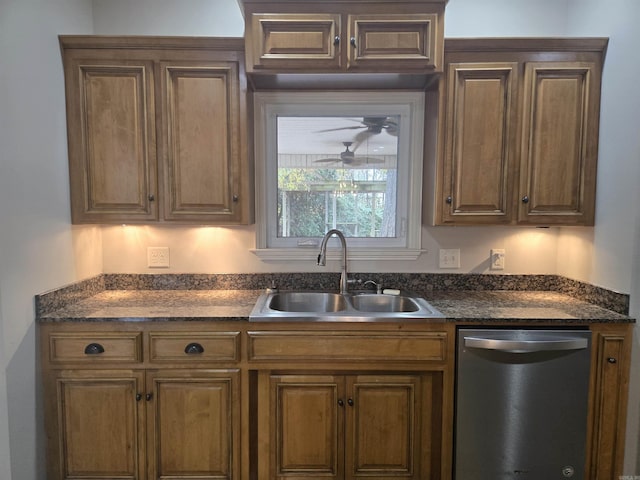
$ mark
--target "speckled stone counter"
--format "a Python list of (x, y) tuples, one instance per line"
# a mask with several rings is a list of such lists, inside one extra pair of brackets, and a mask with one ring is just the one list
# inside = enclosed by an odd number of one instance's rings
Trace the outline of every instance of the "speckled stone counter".
[[(211, 281), (212, 276), (204, 276), (190, 286), (189, 281), (194, 276), (122, 276), (116, 277), (101, 276), (36, 296), (37, 319), (42, 322), (77, 321), (210, 321), (229, 320), (246, 321), (258, 297), (264, 290), (253, 283), (258, 275)], [(453, 277), (449, 283), (428, 282), (436, 275), (411, 277), (406, 274), (386, 274), (385, 284), (412, 290), (425, 298), (450, 321), (475, 323), (532, 322), (546, 323), (560, 321), (564, 324), (604, 322), (626, 323), (635, 321), (623, 312), (629, 300), (625, 295), (604, 291), (599, 296), (597, 288), (571, 281), (568, 288), (562, 288), (563, 283), (553, 276), (545, 284), (543, 276), (481, 276), (495, 278), (496, 284), (490, 284), (489, 279), (471, 275)], [(306, 282), (297, 281), (298, 287), (289, 289), (330, 289), (337, 286), (336, 278), (323, 276), (314, 283), (308, 278), (316, 274), (292, 274), (305, 276)], [(290, 279), (291, 274), (282, 274), (282, 278), (271, 276), (260, 279), (263, 286), (269, 279), (284, 286), (283, 278)], [(601, 295), (603, 302), (587, 301), (574, 292), (589, 291), (596, 301)], [(531, 286), (545, 289), (530, 290)], [(466, 284), (463, 277), (471, 277)], [(512, 289), (498, 289), (509, 285)]]

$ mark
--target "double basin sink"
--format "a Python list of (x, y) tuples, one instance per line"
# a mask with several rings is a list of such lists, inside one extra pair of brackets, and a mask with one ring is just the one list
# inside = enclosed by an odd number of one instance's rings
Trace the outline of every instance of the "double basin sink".
[(421, 297), (408, 293), (403, 293), (398, 295), (382, 294), (367, 292), (358, 292), (342, 294), (326, 292), (306, 291), (285, 291), (281, 292), (269, 292), (260, 296), (249, 317), (249, 321), (298, 321), (296, 320), (355, 322), (420, 320), (431, 319), (444, 319), (444, 316)]

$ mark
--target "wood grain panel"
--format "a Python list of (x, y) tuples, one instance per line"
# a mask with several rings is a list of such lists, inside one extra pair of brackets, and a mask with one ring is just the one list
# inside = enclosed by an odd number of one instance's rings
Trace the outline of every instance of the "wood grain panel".
[[(138, 332), (102, 332), (90, 333), (58, 332), (49, 334), (49, 362), (56, 363), (78, 362), (86, 364), (100, 362), (140, 362), (142, 358), (142, 334)], [(85, 349), (92, 344), (99, 344), (104, 351), (98, 354), (86, 354)]]
[(203, 370), (185, 371), (148, 371), (148, 390), (154, 395), (149, 403), (153, 413), (148, 415), (150, 421), (148, 425), (154, 457), (150, 459), (149, 478), (160, 478), (230, 479), (235, 477), (234, 445), (238, 442), (239, 420), (239, 376), (237, 371), (207, 371)]
[(512, 217), (513, 192), (509, 181), (515, 162), (514, 140), (517, 91), (517, 63), (452, 63), (448, 67), (446, 118), (447, 132), (445, 150), (443, 198), (438, 199), (442, 209), (443, 222), (470, 223), (508, 223)]
[[(237, 361), (239, 357), (239, 332), (201, 332), (195, 331), (186, 333), (164, 332), (153, 332), (149, 334), (149, 356), (151, 362), (182, 362)], [(187, 353), (186, 348), (192, 344), (196, 344), (202, 347), (202, 353)]]
[(521, 202), (521, 221), (526, 223), (528, 218), (538, 222), (559, 223), (575, 216), (573, 223), (592, 223), (592, 207), (593, 199), (591, 186), (595, 185), (595, 157), (590, 156), (588, 142), (597, 141), (592, 139), (594, 118), (597, 107), (590, 104), (599, 98), (592, 91), (594, 65), (586, 63), (582, 64), (576, 62), (571, 64), (553, 63), (528, 63), (525, 67), (525, 93), (522, 155), (526, 166), (521, 177), (521, 197), (529, 200)]
[(391, 480), (399, 478), (420, 479), (419, 463), (420, 427), (417, 410), (420, 406), (420, 377), (396, 375), (392, 376), (374, 376), (361, 375), (347, 378), (347, 391), (352, 397), (354, 403), (347, 408), (347, 437), (352, 443), (347, 446), (347, 465), (352, 465), (353, 474), (358, 478), (374, 478)]
[(142, 386), (142, 373), (129, 371), (102, 371), (97, 372), (67, 371), (61, 372), (57, 381), (58, 415), (60, 455), (60, 479), (83, 478), (106, 479), (141, 479), (144, 471), (144, 453), (143, 417), (138, 410), (136, 394)]
[[(250, 15), (252, 28), (253, 44), (253, 69), (275, 68), (286, 70), (313, 69), (332, 67), (337, 69), (340, 65), (341, 59), (339, 53), (341, 40), (340, 15), (334, 14), (315, 14), (255, 13)], [(338, 43), (334, 42), (338, 36)]]
[(74, 223), (98, 222), (117, 216), (123, 219), (152, 219), (157, 217), (156, 204), (148, 199), (156, 193), (155, 142), (155, 127), (153, 93), (153, 68), (149, 62), (108, 64), (87, 64), (82, 61), (71, 62), (67, 74), (67, 94), (69, 149), (72, 190), (72, 214)]
[(446, 332), (431, 333), (413, 332), (409, 334), (385, 332), (358, 334), (299, 331), (279, 332), (253, 332), (248, 332), (248, 352), (249, 360), (302, 360), (307, 361), (338, 360), (366, 361), (379, 359), (389, 361), (446, 361)]
[(348, 68), (380, 68), (384, 69), (395, 68), (401, 71), (415, 69), (429, 69), (434, 68), (436, 60), (435, 50), (436, 46), (437, 14), (416, 14), (409, 15), (394, 14), (382, 15), (348, 15), (350, 45), (348, 47)]
[(344, 379), (338, 376), (324, 375), (272, 375), (270, 381), (270, 395), (272, 426), (271, 430), (273, 478), (301, 479), (311, 477), (334, 478), (342, 478), (343, 466), (343, 413), (338, 403), (339, 399), (343, 398)]
[(628, 388), (628, 370), (630, 351), (630, 340), (624, 335), (612, 332), (598, 333), (596, 346), (597, 350), (595, 365), (596, 374), (592, 377), (595, 381), (594, 398), (594, 417), (591, 443), (590, 468), (590, 477), (594, 480), (604, 480), (612, 478), (619, 478), (623, 473), (622, 468), (624, 457), (624, 445)]
[(166, 89), (163, 93), (164, 105), (163, 111), (165, 148), (165, 220), (181, 219), (202, 220), (218, 217), (227, 217), (232, 220), (238, 215), (233, 195), (239, 195), (238, 172), (234, 170), (235, 159), (237, 155), (238, 119), (239, 112), (237, 87), (238, 83), (238, 67), (234, 62), (205, 65), (201, 62), (196, 66), (162, 64)]

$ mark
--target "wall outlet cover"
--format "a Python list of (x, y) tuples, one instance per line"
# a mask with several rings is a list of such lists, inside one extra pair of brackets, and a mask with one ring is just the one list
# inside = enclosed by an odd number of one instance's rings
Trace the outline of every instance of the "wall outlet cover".
[(147, 266), (150, 268), (166, 268), (170, 267), (169, 247), (147, 247)]
[(505, 266), (505, 249), (491, 249), (490, 256), (490, 270), (504, 270)]

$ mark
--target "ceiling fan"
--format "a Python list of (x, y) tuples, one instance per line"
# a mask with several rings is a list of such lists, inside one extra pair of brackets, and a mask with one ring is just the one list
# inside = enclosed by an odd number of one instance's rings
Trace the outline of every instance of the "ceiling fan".
[(360, 124), (362, 125), (342, 127), (322, 130), (315, 132), (318, 133), (343, 130), (362, 129), (370, 134), (380, 134), (383, 130), (392, 135), (397, 136), (398, 130), (398, 124), (392, 117), (388, 117), (364, 116)]
[(349, 149), (353, 142), (342, 142), (346, 149), (342, 152), (341, 152), (338, 158), (325, 158), (314, 161), (317, 163), (323, 163), (342, 162), (343, 165), (348, 166), (354, 166), (366, 164), (384, 163), (384, 159), (362, 156), (355, 157), (355, 147), (353, 151)]

